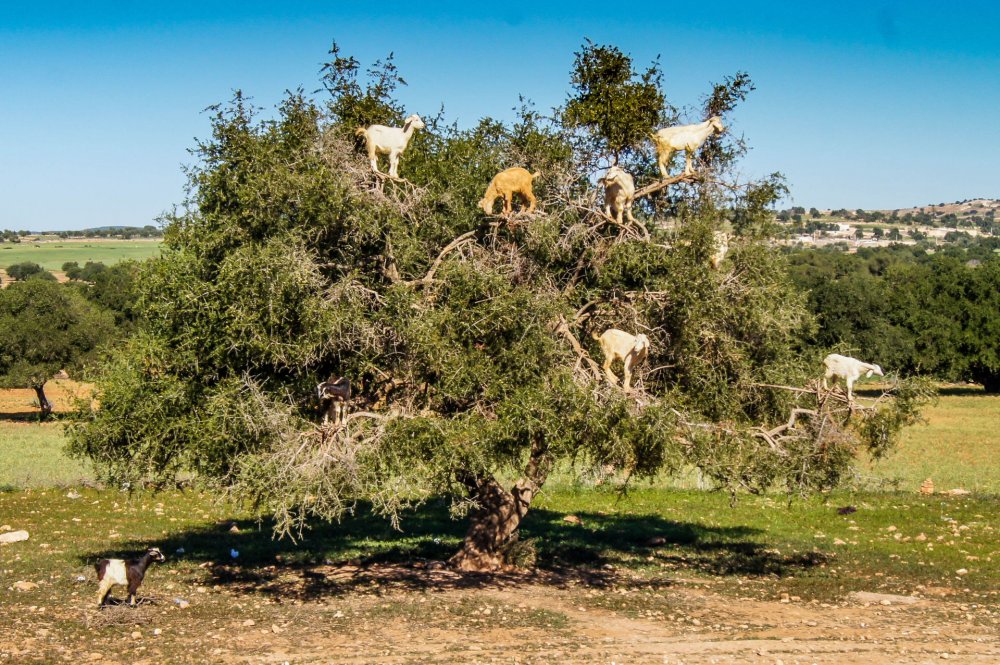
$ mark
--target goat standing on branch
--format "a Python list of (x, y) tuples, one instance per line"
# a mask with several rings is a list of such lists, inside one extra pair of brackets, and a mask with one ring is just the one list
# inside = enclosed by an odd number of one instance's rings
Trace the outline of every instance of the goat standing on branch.
[(326, 381), (317, 385), (317, 396), (323, 410), (323, 425), (328, 424), (331, 414), (335, 425), (343, 424), (346, 420), (348, 405), (351, 395), (351, 383), (346, 377), (340, 377), (335, 380)]
[(612, 363), (618, 359), (622, 360), (624, 378), (623, 385), (624, 391), (629, 391), (632, 374), (633, 370), (645, 360), (650, 346), (649, 338), (644, 334), (634, 336), (618, 329), (610, 328), (600, 335), (593, 333), (592, 338), (599, 342), (604, 357), (603, 370), (611, 382), (617, 385), (618, 381), (617, 377), (611, 370)]
[(377, 154), (387, 154), (389, 158), (389, 177), (398, 179), (398, 164), (400, 156), (407, 146), (415, 130), (427, 127), (419, 116), (414, 114), (405, 119), (403, 128), (391, 127), (380, 125), (372, 125), (366, 128), (360, 127), (355, 130), (356, 136), (361, 136), (365, 138), (369, 160), (372, 168), (375, 173), (381, 174), (377, 165)]
[(488, 215), (492, 215), (495, 201), (498, 197), (502, 197), (504, 205), (503, 211), (504, 215), (510, 215), (512, 211), (513, 194), (518, 193), (528, 202), (528, 213), (534, 212), (536, 205), (536, 200), (532, 190), (533, 179), (540, 176), (540, 172), (532, 173), (522, 167), (513, 167), (496, 174), (490, 183), (483, 197), (479, 203), (479, 207)]
[(693, 156), (695, 151), (699, 149), (712, 134), (716, 132), (722, 133), (726, 129), (718, 116), (713, 116), (708, 120), (697, 124), (669, 127), (658, 130), (652, 136), (658, 155), (658, 166), (663, 179), (669, 178), (668, 165), (675, 151), (686, 150), (686, 162), (684, 175), (690, 175), (694, 173), (693, 164)]
[(632, 208), (636, 191), (633, 177), (623, 169), (617, 166), (611, 166), (603, 177), (597, 181), (605, 187), (605, 213), (608, 217), (612, 217), (612, 207), (614, 211), (613, 217), (618, 225), (623, 225), (623, 212), (630, 222), (635, 223), (636, 221), (632, 214)]
[(847, 387), (847, 396), (849, 401), (853, 399), (852, 391), (854, 383), (863, 375), (868, 379), (873, 375), (884, 376), (880, 365), (867, 363), (853, 358), (837, 354), (830, 354), (823, 359), (826, 369), (823, 381), (823, 388), (828, 390), (828, 380), (832, 378), (836, 380), (843, 377)]

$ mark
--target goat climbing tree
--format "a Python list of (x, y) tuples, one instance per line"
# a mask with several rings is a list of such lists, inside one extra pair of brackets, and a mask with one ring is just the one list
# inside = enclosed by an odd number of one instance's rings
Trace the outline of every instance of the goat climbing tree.
[[(637, 479), (695, 464), (722, 487), (758, 491), (780, 484), (801, 492), (834, 485), (859, 446), (884, 451), (899, 428), (913, 419), (920, 391), (904, 390), (864, 412), (823, 407), (820, 395), (766, 387), (808, 377), (814, 367), (792, 351), (808, 319), (779, 258), (766, 244), (771, 205), (781, 193), (780, 179), (727, 184), (740, 145), (713, 152), (711, 177), (679, 178), (671, 190), (639, 171), (641, 230), (618, 227), (596, 209), (592, 165), (629, 154), (636, 165), (648, 147), (625, 145), (668, 114), (656, 64), (639, 77), (620, 50), (587, 44), (577, 58), (587, 77), (575, 76), (567, 113), (546, 120), (526, 104), (511, 124), (488, 118), (465, 130), (424, 114), (428, 129), (415, 135), (401, 163), (402, 182), (374, 178), (353, 140), (356, 119), (382, 110), (389, 125), (403, 113), (391, 94), (401, 80), (390, 60), (371, 71), (367, 88), (358, 78), (358, 62), (338, 53), (324, 71), (327, 104), (291, 93), (272, 120), (260, 120), (241, 94), (214, 111), (212, 136), (196, 146), (200, 161), (191, 171), (191, 200), (167, 227), (163, 253), (144, 268), (137, 333), (106, 356), (97, 384), (100, 408), (81, 413), (72, 431), (71, 451), (95, 459), (105, 478), (137, 482), (192, 471), (234, 496), (273, 510), (278, 531), (295, 535), (312, 519), (336, 519), (362, 499), (392, 520), (405, 519), (406, 507), (446, 493), (469, 521), (467, 536), (451, 562), (464, 570), (496, 570), (555, 463), (614, 464)], [(590, 333), (610, 327), (646, 333), (652, 345), (644, 374), (629, 394), (609, 384), (595, 362)], [(508, 219), (484, 216), (476, 204), (494, 174), (513, 165), (538, 171), (539, 212)], [(343, 427), (321, 427), (313, 387), (334, 374), (350, 377), (356, 402)], [(631, 116), (606, 138), (594, 91), (644, 100), (621, 106)], [(712, 270), (713, 233), (724, 223), (738, 234), (723, 270)], [(731, 114), (740, 91), (720, 84), (705, 105)], [(794, 437), (778, 427), (801, 409)]]

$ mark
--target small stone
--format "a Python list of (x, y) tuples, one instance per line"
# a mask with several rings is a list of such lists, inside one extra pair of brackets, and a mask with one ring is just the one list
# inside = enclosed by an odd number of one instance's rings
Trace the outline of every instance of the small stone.
[(563, 521), (572, 524), (578, 525), (582, 524), (582, 520), (578, 516), (574, 515), (567, 515), (563, 517)]
[(65, 496), (70, 499), (78, 499), (82, 496), (79, 493), (74, 490), (70, 490)]
[(963, 488), (955, 488), (942, 492), (946, 495), (953, 496), (960, 496), (967, 495), (971, 493), (970, 491)]
[(850, 593), (848, 597), (856, 601), (871, 603), (880, 603), (887, 602), (897, 604), (913, 604), (919, 602), (919, 598), (912, 596), (907, 596), (859, 591)]
[(845, 545), (847, 544), (844, 540), (837, 538), (833, 540), (833, 545)]
[(38, 588), (38, 584), (28, 581), (16, 581), (13, 586), (17, 591), (30, 591)]
[(969, 571), (965, 568), (961, 568), (961, 569), (956, 570), (956, 575), (961, 576), (967, 575)]
[(895, 526), (890, 526), (885, 529), (889, 532), (895, 532), (897, 529), (897, 527)]
[(251, 619), (246, 619), (248, 620), (243, 621), (242, 625), (245, 627), (250, 627), (255, 625), (255, 620)]
[(162, 629), (158, 628), (156, 628), (155, 630), (154, 628), (153, 634), (156, 636), (158, 636), (162, 634)]
[(934, 492), (934, 484), (931, 478), (927, 478), (921, 485), (919, 489), (919, 493), (926, 495), (932, 495)]
[(271, 629), (272, 633), (278, 634), (284, 632), (284, 629), (280, 627), (276, 624), (272, 624)]
[(231, 533), (240, 533), (240, 529), (236, 523), (233, 523), (229, 529), (230, 534)]
[(143, 636), (142, 635), (140, 631), (133, 631), (130, 636), (134, 639), (139, 639)]
[(29, 539), (29, 533), (24, 530), (20, 530), (16, 531), (11, 531), (1, 534), (0, 535), (0, 543), (12, 543), (24, 541)]

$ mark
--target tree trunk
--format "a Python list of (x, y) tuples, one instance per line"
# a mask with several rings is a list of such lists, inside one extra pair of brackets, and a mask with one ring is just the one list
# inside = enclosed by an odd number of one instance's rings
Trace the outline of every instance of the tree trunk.
[(52, 405), (47, 399), (44, 392), (44, 384), (32, 386), (36, 393), (37, 400), (40, 406), (42, 419), (48, 418), (52, 411)]
[(986, 393), (996, 393), (1000, 392), (1000, 373), (982, 373), (980, 376), (976, 377), (983, 386)]
[(465, 471), (459, 472), (459, 479), (468, 489), (477, 506), (470, 514), (470, 524), (461, 550), (450, 559), (450, 563), (454, 568), (464, 571), (487, 572), (499, 570), (504, 566), (503, 548), (516, 534), (521, 521), (528, 511), (531, 502), (544, 483), (552, 465), (546, 445), (540, 439), (533, 442), (531, 453), (525, 471), (525, 477), (517, 481), (510, 491), (505, 490), (492, 476), (481, 476)]

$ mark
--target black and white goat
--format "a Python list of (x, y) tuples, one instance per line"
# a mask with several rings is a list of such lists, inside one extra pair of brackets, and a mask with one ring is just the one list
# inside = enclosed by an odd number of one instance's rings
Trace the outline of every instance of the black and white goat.
[(317, 394), (323, 413), (323, 424), (325, 425), (329, 422), (331, 415), (335, 425), (342, 424), (346, 421), (348, 402), (351, 398), (351, 385), (349, 379), (345, 377), (340, 377), (334, 380), (328, 380), (317, 385)]
[(136, 603), (136, 593), (144, 578), (146, 571), (152, 562), (165, 562), (165, 558), (158, 548), (150, 548), (141, 557), (126, 560), (120, 559), (103, 559), (95, 564), (99, 586), (97, 597), (98, 607), (102, 607), (112, 587), (116, 585), (127, 585), (129, 602), (133, 607)]

